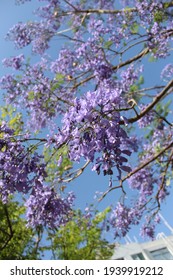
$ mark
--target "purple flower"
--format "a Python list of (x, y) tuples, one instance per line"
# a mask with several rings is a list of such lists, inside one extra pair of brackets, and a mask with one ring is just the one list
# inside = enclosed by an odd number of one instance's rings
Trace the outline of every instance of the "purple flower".
[(108, 66), (101, 64), (103, 65), (100, 65), (97, 67), (95, 73), (96, 71), (96, 77), (99, 79), (97, 80), (109, 79), (111, 77), (112, 73), (112, 69)]
[(123, 204), (119, 202), (118, 201), (116, 208), (112, 210), (109, 220), (110, 223), (113, 228), (115, 236), (116, 237), (121, 237), (126, 235), (129, 231), (132, 225), (134, 225), (138, 224), (140, 219), (141, 219), (142, 213), (139, 206), (137, 205), (133, 208), (128, 207)]
[[(138, 120), (138, 122), (139, 128), (143, 128), (147, 126), (151, 126), (152, 121), (153, 122), (155, 114), (154, 113), (154, 112), (150, 110), (148, 113), (146, 113), (143, 117)], [(141, 111), (146, 110), (144, 109), (148, 106), (146, 105), (141, 105), (140, 107)]]
[[(114, 84), (108, 86), (107, 81), (101, 85), (95, 92), (87, 92), (84, 97), (75, 100), (74, 106), (69, 108), (69, 109), (65, 114), (63, 120), (63, 126), (61, 131), (57, 137), (57, 141), (61, 146), (61, 143), (68, 142), (70, 159), (74, 161), (79, 161), (83, 157), (86, 159), (96, 163), (95, 169), (99, 174), (101, 165), (102, 167), (104, 175), (113, 175), (113, 168), (117, 168), (119, 173), (119, 178), (121, 175), (121, 170), (128, 172), (132, 169), (125, 164), (128, 160), (124, 156), (125, 153), (121, 151), (121, 142), (128, 137), (126, 133), (119, 124), (121, 114), (112, 108), (116, 108), (121, 101), (121, 96)], [(109, 115), (110, 119), (106, 118), (105, 113)], [(99, 152), (103, 156), (96, 156)], [(130, 151), (125, 155), (131, 155)], [(112, 103), (108, 103), (108, 99)], [(96, 110), (95, 108), (101, 108)]]
[(158, 181), (154, 176), (153, 178), (153, 173), (151, 169), (147, 168), (143, 168), (137, 172), (128, 179), (128, 182), (131, 188), (134, 189), (138, 190), (142, 196), (143, 195), (145, 197), (152, 195), (154, 187), (154, 184), (158, 182)]
[(155, 229), (154, 225), (143, 225), (141, 229), (140, 235), (143, 237), (147, 237), (146, 236), (152, 239), (154, 239), (155, 233)]
[(26, 205), (27, 209), (27, 216), (28, 226), (35, 227), (39, 225), (47, 226), (51, 228), (54, 228), (65, 224), (70, 218), (72, 211), (72, 207), (74, 199), (75, 198), (73, 193), (69, 193), (66, 198), (63, 198), (59, 197), (57, 193), (52, 189), (43, 185), (41, 181), (40, 180), (36, 182), (36, 185), (32, 191), (32, 192), (30, 196), (25, 205)]
[(171, 78), (172, 80), (173, 74), (173, 65), (171, 64), (167, 64), (163, 69), (161, 73), (161, 77), (162, 79), (167, 81), (168, 79), (168, 82)]
[(24, 60), (24, 56), (22, 53), (21, 55), (7, 59), (5, 59), (2, 61), (5, 66), (8, 67), (12, 67), (16, 70), (20, 69)]
[(4, 122), (0, 128), (1, 133), (3, 133), (3, 139), (0, 140), (0, 144), (1, 148), (0, 153), (0, 176), (1, 180), (0, 181), (1, 186), (0, 191), (0, 195), (3, 202), (8, 202), (9, 195), (13, 195), (16, 191), (20, 193), (28, 193), (33, 186), (33, 183), (35, 179), (41, 176), (46, 176), (45, 165), (42, 161), (42, 156), (40, 156), (36, 153), (32, 155), (32, 154), (29, 155), (25, 147), (19, 141), (15, 141), (13, 137), (14, 135), (14, 131), (8, 127)]

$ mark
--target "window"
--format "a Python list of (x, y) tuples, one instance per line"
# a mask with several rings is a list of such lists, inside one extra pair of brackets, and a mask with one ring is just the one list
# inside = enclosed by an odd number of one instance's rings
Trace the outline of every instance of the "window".
[(145, 259), (142, 253), (137, 253), (139, 254), (135, 254), (131, 256), (133, 260), (145, 260)]
[(155, 260), (169, 260), (173, 259), (173, 256), (167, 248), (165, 247), (166, 248), (157, 249), (159, 250), (150, 251), (151, 256), (152, 254), (152, 259)]

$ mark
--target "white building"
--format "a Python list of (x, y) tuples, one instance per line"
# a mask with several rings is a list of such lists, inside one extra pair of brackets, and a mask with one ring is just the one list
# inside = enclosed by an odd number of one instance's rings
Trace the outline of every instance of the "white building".
[(173, 228), (161, 214), (159, 214), (160, 218), (166, 227), (170, 230), (171, 234), (172, 235), (166, 236), (163, 232), (159, 233), (156, 237), (156, 240), (142, 243), (139, 243), (135, 238), (135, 242), (131, 242), (133, 241), (127, 236), (125, 240), (126, 240), (126, 244), (122, 244), (116, 245), (114, 254), (113, 255), (111, 259), (116, 260), (172, 260), (173, 258)]
[(118, 260), (168, 260), (173, 259), (173, 235), (167, 236), (167, 237), (162, 233), (158, 235), (157, 239), (153, 241), (142, 243), (137, 243), (135, 242), (131, 243), (123, 244), (116, 246), (115, 251), (111, 259)]

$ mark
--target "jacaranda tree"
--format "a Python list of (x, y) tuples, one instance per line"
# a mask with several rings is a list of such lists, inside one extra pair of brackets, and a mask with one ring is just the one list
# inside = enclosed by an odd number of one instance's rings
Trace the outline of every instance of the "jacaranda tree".
[[(158, 213), (163, 203), (171, 191), (171, 180), (173, 173), (173, 129), (171, 105), (173, 82), (173, 64), (166, 62), (172, 51), (173, 27), (173, 2), (164, 0), (135, 0), (129, 1), (99, 0), (95, 1), (85, 0), (38, 0), (40, 6), (36, 12), (36, 21), (19, 22), (9, 30), (7, 37), (21, 53), (16, 56), (3, 59), (3, 64), (14, 69), (1, 78), (1, 86), (6, 104), (2, 111), (0, 130), (0, 193), (2, 202), (6, 205), (11, 195), (22, 194), (25, 200), (27, 224), (33, 228), (41, 226), (54, 230), (74, 219), (75, 189), (69, 191), (68, 184), (83, 174), (84, 169), (89, 168), (100, 176), (105, 175), (108, 179), (107, 189), (98, 200), (103, 200), (108, 193), (121, 193), (108, 215), (109, 228), (113, 229), (115, 237), (125, 236), (131, 227), (137, 224), (144, 218), (141, 234), (153, 237), (155, 224), (159, 221)], [(166, 63), (155, 81), (151, 73), (147, 73), (154, 63), (155, 69), (163, 59)], [(31, 58), (25, 57), (21, 50), (31, 47)], [(28, 0), (17, 0), (17, 4), (24, 4)], [(10, 118), (8, 110), (12, 110)]]

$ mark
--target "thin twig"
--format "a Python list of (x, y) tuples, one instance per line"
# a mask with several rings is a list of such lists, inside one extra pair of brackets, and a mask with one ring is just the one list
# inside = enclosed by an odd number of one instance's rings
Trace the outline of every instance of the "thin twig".
[[(112, 70), (117, 70), (122, 67), (128, 65), (133, 62), (141, 58), (147, 54), (149, 53), (149, 48), (146, 48), (143, 50), (138, 54), (130, 59), (126, 60), (126, 61), (119, 64), (113, 67), (112, 66)], [(91, 79), (95, 78), (95, 75), (90, 75), (92, 76), (87, 77), (85, 80), (81, 81), (72, 88), (74, 89), (91, 80)]]
[(168, 171), (169, 166), (171, 163), (173, 159), (172, 160), (173, 154), (173, 149), (170, 155), (169, 159), (166, 164), (165, 170), (164, 170), (161, 184), (157, 193), (155, 197), (157, 201), (158, 205), (158, 208), (160, 208), (160, 204), (159, 197), (161, 190), (165, 189), (164, 188), (164, 185), (166, 177), (167, 169)]
[(60, 179), (59, 182), (68, 183), (80, 176), (88, 165), (89, 165), (90, 161), (89, 159), (82, 167), (76, 170), (70, 174), (69, 173), (69, 177), (73, 175), (74, 174), (76, 174), (72, 177), (67, 179), (62, 180), (64, 179)]

